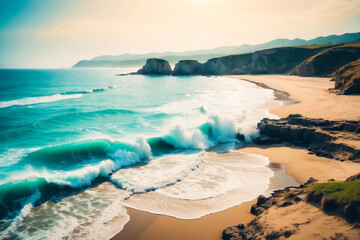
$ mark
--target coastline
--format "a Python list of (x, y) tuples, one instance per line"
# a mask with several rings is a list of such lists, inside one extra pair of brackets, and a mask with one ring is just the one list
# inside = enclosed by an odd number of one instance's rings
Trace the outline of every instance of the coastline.
[[(282, 117), (286, 117), (292, 113), (299, 113), (306, 117), (323, 118), (330, 120), (360, 120), (360, 114), (357, 110), (360, 103), (360, 97), (336, 95), (327, 91), (334, 83), (329, 81), (329, 78), (315, 78), (281, 75), (239, 75), (230, 77), (252, 82), (263, 88), (274, 89), (276, 99), (285, 102), (282, 106), (270, 110), (270, 113)], [(192, 220), (183, 220), (163, 215), (154, 214), (127, 208), (130, 219), (121, 232), (116, 235), (113, 239), (195, 239), (220, 239), (224, 228), (241, 223), (246, 224), (255, 218), (250, 212), (250, 206), (256, 202), (253, 200), (228, 209)], [(283, 144), (266, 147), (248, 144), (233, 152), (254, 153), (268, 157), (271, 164), (284, 164), (286, 173), (295, 178), (297, 182), (303, 183), (310, 177), (325, 181), (331, 178), (338, 180), (344, 180), (348, 177), (360, 171), (359, 164), (346, 161), (342, 162), (313, 155), (309, 155), (306, 149), (294, 147), (289, 147)]]
[(358, 111), (358, 106), (360, 106), (360, 96), (342, 95), (337, 95), (328, 91), (328, 89), (334, 87), (334, 82), (330, 81), (330, 78), (310, 77), (302, 77), (290, 75), (237, 75), (235, 76), (227, 76), (229, 77), (244, 80), (255, 83), (259, 86), (272, 89), (276, 92), (285, 92), (295, 104), (285, 104), (281, 107), (270, 110), (270, 113), (278, 116), (282, 118), (292, 114), (297, 113), (310, 118), (323, 118), (329, 120), (360, 120), (360, 111)]

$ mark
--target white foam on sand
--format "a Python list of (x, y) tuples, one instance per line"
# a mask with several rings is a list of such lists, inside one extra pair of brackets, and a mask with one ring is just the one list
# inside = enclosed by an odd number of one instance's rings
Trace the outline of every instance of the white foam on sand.
[(6, 230), (4, 237), (26, 239), (109, 239), (121, 231), (130, 218), (125, 209), (123, 203), (124, 199), (130, 196), (129, 192), (118, 189), (111, 184), (104, 183), (95, 188), (87, 190), (77, 195), (71, 196), (56, 203), (49, 201), (36, 207), (26, 205), (26, 214), (21, 215), (21, 221), (13, 222), (12, 226)]
[(111, 176), (111, 181), (115, 184), (123, 189), (136, 193), (141, 193), (150, 191), (174, 184), (193, 172), (202, 162), (201, 154), (178, 154), (174, 155), (170, 155), (152, 160), (144, 166), (121, 169), (119, 170)]
[(180, 181), (173, 185), (158, 189), (154, 192), (150, 192), (145, 194), (137, 194), (126, 200), (125, 205), (132, 208), (158, 214), (163, 214), (182, 219), (196, 219), (208, 214), (218, 212), (237, 205), (255, 198), (266, 191), (273, 173), (267, 166), (269, 162), (267, 158), (259, 155), (231, 152), (223, 154), (218, 154), (211, 152), (204, 154), (202, 164), (195, 170), (185, 177)]

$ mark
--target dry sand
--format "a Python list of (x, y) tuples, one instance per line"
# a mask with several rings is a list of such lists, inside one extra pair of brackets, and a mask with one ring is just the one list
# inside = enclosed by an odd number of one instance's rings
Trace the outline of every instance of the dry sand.
[(291, 99), (299, 100), (299, 103), (284, 106), (271, 110), (270, 112), (280, 117), (287, 117), (289, 114), (298, 113), (304, 116), (314, 118), (322, 118), (330, 120), (360, 120), (360, 96), (337, 95), (328, 91), (328, 89), (334, 87), (334, 82), (330, 81), (330, 78), (323, 78), (305, 77), (282, 75), (239, 75), (230, 77), (246, 80), (260, 84), (263, 84), (270, 88), (279, 90), (288, 93)]
[[(272, 113), (281, 117), (285, 117), (293, 113), (299, 113), (306, 117), (321, 118), (332, 120), (360, 120), (360, 114), (359, 108), (360, 104), (360, 96), (346, 96), (336, 95), (328, 92), (329, 88), (333, 87), (334, 83), (330, 82), (328, 78), (306, 78), (294, 76), (274, 75), (242, 75), (232, 77), (246, 80), (257, 83), (260, 85), (279, 90), (276, 94), (282, 98), (286, 97), (288, 92), (290, 98), (300, 102), (290, 105), (285, 105), (270, 111)], [(129, 223), (125, 225), (124, 230), (114, 237), (114, 239), (123, 239), (127, 240), (134, 239), (190, 239), (220, 239), (223, 228), (241, 223), (246, 224), (255, 217), (249, 213), (250, 207), (254, 202), (254, 200), (223, 211), (205, 216), (199, 219), (191, 220), (182, 220), (163, 215), (158, 215), (127, 208), (130, 218)], [(360, 172), (360, 164), (349, 162), (342, 162), (307, 154), (307, 150), (294, 147), (287, 147), (283, 145), (278, 145), (270, 147), (261, 147), (253, 145), (249, 145), (238, 150), (249, 153), (254, 153), (269, 157), (270, 163), (281, 163), (286, 165), (286, 172), (294, 177), (299, 182), (305, 182), (310, 176), (323, 181), (333, 178), (337, 180), (344, 180), (348, 177), (356, 173)], [(313, 231), (317, 231), (315, 224), (314, 227), (307, 226), (306, 234), (312, 234)], [(322, 219), (324, 214), (320, 211), (316, 211), (318, 219)]]
[[(306, 203), (306, 192), (298, 195), (303, 201), (298, 202), (289, 206), (283, 207), (273, 206), (264, 212), (256, 219), (257, 224), (261, 225), (263, 234), (262, 235), (263, 238), (269, 234), (279, 232), (277, 233), (282, 233), (286, 231), (291, 233), (291, 236), (287, 239), (297, 240), (312, 239), (321, 240), (325, 239), (350, 240), (360, 239), (360, 229), (354, 225), (356, 224), (348, 224), (345, 219), (338, 217), (335, 213), (325, 214), (317, 207), (311, 204)], [(259, 231), (254, 234), (261, 234)], [(278, 239), (285, 239), (284, 236)]]
[(311, 177), (312, 177), (321, 181), (326, 181), (332, 178), (339, 181), (343, 181), (347, 178), (360, 172), (360, 164), (358, 163), (347, 161), (342, 162), (337, 160), (322, 157), (318, 157), (315, 155), (308, 154), (308, 150), (297, 147), (290, 147), (281, 144), (277, 145), (265, 146), (252, 145), (248, 145), (240, 150), (243, 152), (259, 154), (268, 157), (271, 163), (281, 163), (286, 165), (286, 173), (294, 177), (298, 182), (303, 183), (307, 181)]

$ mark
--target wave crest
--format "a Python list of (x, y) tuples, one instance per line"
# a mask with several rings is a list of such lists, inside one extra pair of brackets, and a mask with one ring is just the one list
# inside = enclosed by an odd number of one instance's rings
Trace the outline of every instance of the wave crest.
[(30, 105), (34, 104), (51, 102), (63, 100), (68, 99), (78, 98), (84, 95), (82, 94), (75, 94), (67, 95), (56, 94), (49, 96), (33, 97), (29, 97), (21, 99), (14, 100), (8, 101), (0, 102), (0, 108), (5, 108), (18, 105)]

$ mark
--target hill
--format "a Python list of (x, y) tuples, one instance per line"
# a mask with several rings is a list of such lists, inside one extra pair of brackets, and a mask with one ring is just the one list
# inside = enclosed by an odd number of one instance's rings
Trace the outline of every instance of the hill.
[(296, 67), (295, 69), (290, 72), (294, 75), (305, 76), (316, 76), (329, 77), (334, 71), (348, 63), (357, 60), (360, 56), (360, 43), (355, 43), (353, 44), (347, 44), (339, 46), (328, 48), (307, 59)]
[(335, 82), (335, 89), (341, 94), (360, 94), (360, 59), (359, 58), (358, 60), (351, 62), (344, 66), (340, 68), (335, 72), (333, 73), (332, 78)]
[(266, 49), (281, 47), (291, 47), (309, 45), (316, 45), (332, 43), (333, 44), (353, 42), (353, 41), (360, 40), (360, 32), (358, 33), (348, 33), (340, 35), (333, 35), (307, 40), (297, 38), (292, 40), (288, 39), (277, 39), (261, 44), (254, 45), (244, 44), (240, 46), (232, 46), (220, 47), (213, 49), (206, 49), (194, 51), (176, 52), (169, 52), (141, 54), (124, 54), (116, 56), (105, 55), (103, 56), (99, 56), (89, 60), (81, 60), (72, 67), (76, 68), (97, 67), (124, 67), (139, 66), (145, 64), (147, 58), (161, 58), (173, 64), (181, 60), (196, 60), (200, 62), (206, 62), (208, 59), (231, 55), (250, 53)]

